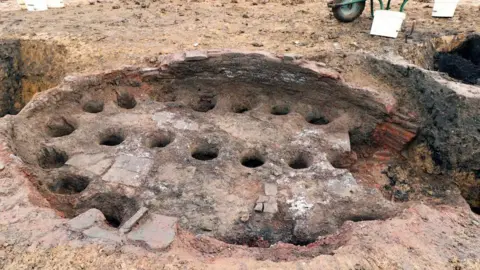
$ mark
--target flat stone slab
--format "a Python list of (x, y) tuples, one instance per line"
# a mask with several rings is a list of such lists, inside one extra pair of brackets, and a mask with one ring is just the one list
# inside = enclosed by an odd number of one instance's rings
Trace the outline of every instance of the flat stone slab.
[(206, 52), (202, 51), (186, 51), (185, 54), (185, 60), (188, 61), (195, 61), (202, 60), (208, 58), (208, 56)]
[(135, 228), (127, 236), (128, 239), (134, 241), (139, 241), (145, 243), (149, 247), (153, 249), (164, 249), (168, 247), (173, 241), (176, 234), (176, 230), (177, 218), (155, 214), (151, 214), (146, 221)]
[(264, 203), (263, 210), (263, 212), (268, 213), (269, 213), (273, 214), (278, 212), (278, 205), (276, 199), (274, 197), (270, 197), (268, 201), (269, 202)]
[(103, 214), (100, 210), (92, 208), (85, 212), (72, 219), (68, 222), (68, 224), (71, 230), (76, 231), (82, 231), (91, 227), (96, 224), (99, 224), (105, 222), (105, 218)]
[(172, 127), (176, 129), (187, 130), (199, 130), (200, 128), (199, 124), (197, 122), (193, 121), (190, 119), (182, 117), (179, 117), (175, 114), (171, 112), (166, 111), (162, 111), (156, 113), (152, 115), (152, 119), (156, 122), (158, 127), (161, 128), (167, 125), (171, 125)]
[(158, 171), (155, 177), (151, 177), (147, 178), (147, 182), (149, 186), (161, 189), (165, 188), (164, 184), (167, 183), (180, 183), (184, 181), (187, 182), (192, 180), (194, 176), (196, 171), (196, 167), (192, 166), (186, 166), (188, 167), (183, 166), (173, 163), (165, 163), (158, 167)]
[(260, 195), (256, 202), (259, 203), (264, 203), (268, 201), (269, 199), (269, 197), (264, 195)]
[(269, 183), (265, 183), (264, 185), (264, 189), (265, 195), (270, 196), (276, 196), (277, 194), (277, 185), (275, 184)]
[(290, 61), (297, 60), (302, 58), (302, 55), (287, 53), (289, 54), (284, 54), (283, 56), (283, 60), (286, 61)]
[(145, 207), (141, 207), (136, 213), (121, 226), (120, 231), (121, 233), (125, 233), (129, 232), (134, 225), (145, 215), (148, 210), (149, 209)]
[(84, 231), (83, 232), (84, 235), (88, 237), (101, 239), (114, 242), (120, 242), (122, 241), (122, 237), (121, 237), (117, 234), (115, 232), (104, 229), (98, 226), (95, 226), (91, 228)]
[(256, 203), (255, 208), (254, 206), (254, 211), (257, 212), (263, 212), (263, 203)]
[(65, 164), (80, 168), (85, 169), (89, 171), (98, 175), (102, 175), (111, 165), (113, 161), (111, 158), (107, 158), (105, 154), (101, 153), (97, 154), (79, 154), (72, 157)]
[(133, 156), (122, 155), (117, 157), (113, 165), (103, 177), (103, 181), (111, 182), (137, 187), (141, 185), (144, 178), (149, 171), (153, 163), (152, 159)]

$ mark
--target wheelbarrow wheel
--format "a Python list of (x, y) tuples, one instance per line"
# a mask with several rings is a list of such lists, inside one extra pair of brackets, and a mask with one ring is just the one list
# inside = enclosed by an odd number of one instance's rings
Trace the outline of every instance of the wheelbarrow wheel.
[[(338, 6), (332, 8), (332, 11), (336, 19), (342, 22), (347, 22), (345, 23), (351, 22), (358, 18), (363, 12), (365, 8), (365, 2), (357, 2), (355, 3)], [(335, 5), (336, 4), (341, 4), (342, 2), (346, 2), (350, 0), (334, 0)]]

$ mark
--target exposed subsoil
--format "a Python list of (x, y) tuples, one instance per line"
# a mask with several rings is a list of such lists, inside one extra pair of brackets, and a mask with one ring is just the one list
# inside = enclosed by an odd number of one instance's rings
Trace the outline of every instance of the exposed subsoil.
[(474, 85), (476, 84), (480, 85), (480, 36), (476, 35), (472, 35), (463, 43), (457, 48), (449, 52), (440, 52), (435, 55), (436, 69), (447, 74), (451, 77), (460, 80), (465, 83)]
[[(48, 61), (49, 65), (29, 74), (24, 67), (39, 58), (24, 53), (36, 51), (19, 49), (20, 70), (11, 61), (7, 68), (23, 79), (7, 83), (11, 90), (19, 83), (28, 89), (6, 113), (15, 115), (34, 93), (53, 87), (64, 74), (96, 72), (129, 64), (160, 65), (164, 54), (190, 49), (232, 48), (300, 54), (316, 61), (324, 77), (306, 87), (284, 84), (221, 80), (214, 76), (223, 73), (209, 66), (181, 65), (166, 76), (146, 76), (139, 81), (137, 74), (120, 81), (109, 75), (98, 82), (75, 85), (73, 93), (61, 88), (40, 98), (8, 124), (2, 122), (2, 129), (9, 143), (2, 146), (2, 163), (10, 165), (0, 172), (3, 215), (0, 230), (13, 237), (0, 238), (0, 266), (6, 269), (95, 269), (106, 267), (123, 269), (480, 269), (478, 232), (480, 228), (477, 206), (471, 203), (471, 210), (460, 194), (473, 201), (478, 194), (457, 182), (477, 178), (470, 170), (478, 167), (477, 161), (465, 151), (456, 164), (448, 164), (456, 149), (442, 149), (447, 140), (428, 141), (428, 132), (437, 136), (438, 123), (431, 124), (422, 118), (433, 113), (416, 109), (419, 104), (402, 104), (415, 95), (408, 92), (409, 81), (393, 89), (386, 73), (371, 76), (374, 70), (348, 54), (352, 52), (370, 52), (374, 55), (401, 55), (412, 63), (433, 69), (433, 57), (425, 57), (431, 37), (480, 31), (479, 3), (463, 2), (452, 19), (434, 19), (430, 17), (432, 3), (414, 2), (407, 4), (407, 28), (396, 40), (370, 36), (367, 12), (355, 23), (340, 24), (329, 14), (325, 3), (219, 2), (98, 1), (90, 3), (83, 1), (67, 2), (67, 8), (38, 13), (13, 12), (14, 1), (2, 1), (0, 27), (2, 39), (14, 41), (47, 40), (43, 52), (51, 50), (48, 43), (61, 51)], [(91, 208), (99, 208), (112, 230), (119, 227), (142, 206), (146, 206), (152, 211), (179, 218), (176, 239), (168, 249), (160, 252), (132, 244), (114, 244), (98, 240), (85, 241), (75, 233), (68, 232), (60, 216), (71, 218)], [(409, 113), (382, 111), (380, 105), (393, 95)], [(391, 142), (390, 123), (403, 116), (401, 143)], [(266, 65), (256, 79), (267, 81), (277, 75), (275, 65)], [(349, 87), (329, 78), (335, 71), (321, 69), (326, 66), (334, 67), (348, 83)], [(382, 91), (377, 96), (353, 91), (351, 87), (371, 88)], [(282, 67), (293, 74), (309, 77), (308, 72)], [(312, 214), (302, 216), (310, 201), (315, 201)], [(405, 34), (414, 20), (415, 30), (405, 43)], [(274, 196), (267, 193), (265, 184), (276, 184)], [(444, 160), (436, 160), (432, 149), (441, 149)], [(46, 74), (50, 79), (40, 87), (37, 80)], [(462, 121), (452, 124), (452, 130), (461, 130)], [(452, 175), (447, 169), (470, 169)], [(322, 86), (322, 95), (310, 90), (319, 88), (317, 83)], [(26, 164), (18, 167), (16, 159), (20, 158)], [(460, 110), (461, 120), (469, 117)], [(426, 127), (424, 132), (416, 130), (418, 126)], [(475, 138), (464, 143), (475, 144)], [(40, 239), (33, 244), (27, 239)]]
[[(0, 32), (3, 39), (37, 39), (60, 43), (68, 48), (68, 61), (63, 66), (67, 73), (89, 71), (99, 71), (125, 65), (153, 61), (156, 56), (186, 50), (220, 48), (231, 48), (246, 50), (262, 50), (281, 53), (288, 52), (300, 54), (331, 65), (332, 58), (340, 57), (349, 52), (367, 51), (379, 54), (397, 54), (405, 57), (416, 64), (421, 61), (423, 44), (433, 37), (480, 31), (480, 20), (476, 15), (480, 4), (475, 1), (462, 1), (453, 19), (435, 19), (431, 17), (432, 1), (411, 1), (406, 7), (407, 17), (405, 30), (395, 40), (369, 36), (371, 20), (367, 11), (355, 22), (347, 24), (340, 24), (335, 20), (326, 7), (326, 1), (307, 2), (301, 5), (295, 1), (240, 1), (233, 3), (229, 1), (195, 2), (173, 1), (166, 2), (158, 1), (99, 1), (90, 6), (86, 0), (66, 1), (67, 9), (54, 9), (37, 13), (28, 13), (20, 11), (4, 11), (0, 20)], [(2, 1), (3, 11), (16, 8), (15, 1)], [(409, 33), (415, 20), (414, 34), (405, 42), (405, 35)], [(338, 63), (339, 69), (349, 63)], [(395, 9), (400, 3), (393, 3)]]

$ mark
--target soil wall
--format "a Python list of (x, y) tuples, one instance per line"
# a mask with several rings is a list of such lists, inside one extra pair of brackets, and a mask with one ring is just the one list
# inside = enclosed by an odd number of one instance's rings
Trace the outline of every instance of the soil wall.
[(53, 87), (59, 83), (65, 74), (64, 67), (66, 51), (65, 47), (52, 43), (42, 41), (24, 40), (2, 40), (0, 44), (0, 116), (18, 113), (33, 96), (35, 93), (46, 90)]

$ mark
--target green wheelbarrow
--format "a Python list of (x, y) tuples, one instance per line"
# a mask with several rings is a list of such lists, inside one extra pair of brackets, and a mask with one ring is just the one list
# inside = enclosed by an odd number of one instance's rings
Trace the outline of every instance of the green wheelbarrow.
[[(333, 0), (328, 3), (328, 7), (331, 8), (335, 18), (342, 22), (351, 22), (358, 18), (363, 12), (365, 8), (366, 0)], [(382, 0), (378, 0), (380, 5), (380, 9), (390, 10), (391, 0), (388, 0), (386, 7), (385, 8), (384, 4)], [(372, 19), (374, 15), (374, 5), (373, 0), (370, 0), (371, 14)], [(403, 12), (405, 6), (408, 0), (404, 0), (400, 8), (400, 12)]]

